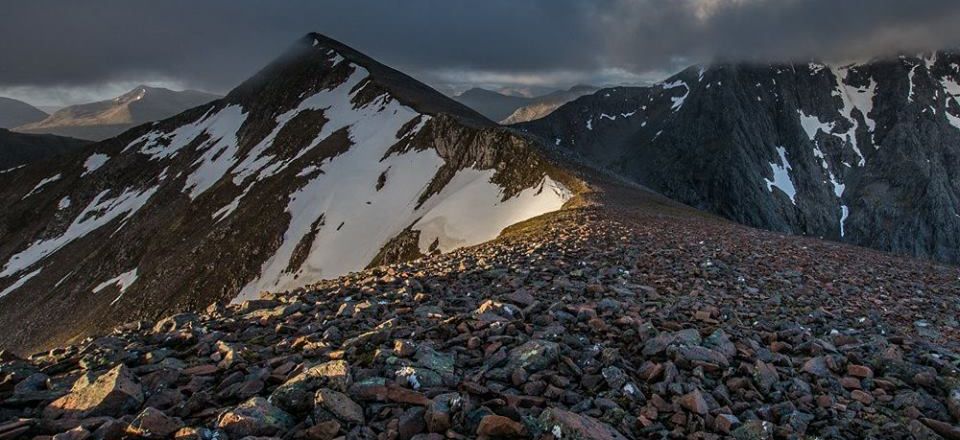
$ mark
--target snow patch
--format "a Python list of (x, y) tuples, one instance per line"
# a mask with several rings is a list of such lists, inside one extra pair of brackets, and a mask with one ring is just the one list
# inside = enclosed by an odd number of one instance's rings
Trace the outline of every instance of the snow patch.
[(805, 114), (802, 110), (798, 110), (801, 125), (811, 141), (816, 141), (816, 135), (820, 130), (827, 134), (831, 133), (835, 125), (835, 122), (824, 123), (816, 116)]
[(195, 168), (187, 178), (183, 190), (185, 192), (189, 191), (189, 198), (194, 199), (212, 186), (223, 177), (236, 162), (236, 154), (239, 147), (237, 133), (246, 118), (246, 114), (239, 105), (232, 105), (225, 108), (210, 119), (203, 130), (211, 137), (202, 145), (196, 148), (204, 153), (192, 164)]
[(100, 284), (93, 289), (93, 293), (98, 293), (102, 290), (110, 286), (117, 286), (120, 292), (109, 305), (111, 306), (115, 305), (123, 297), (125, 292), (138, 278), (138, 269), (136, 268), (132, 270), (119, 275)]
[(437, 196), (438, 203), (424, 213), (422, 218), (412, 228), (421, 231), (419, 245), (425, 254), (436, 240), (440, 252), (448, 252), (457, 248), (485, 242), (496, 238), (504, 228), (548, 212), (558, 211), (571, 196), (569, 191), (561, 184), (547, 177), (537, 186), (526, 189), (514, 197), (504, 200), (501, 188), (491, 182), (495, 170), (465, 169), (458, 173), (452, 180)]
[(228, 217), (238, 208), (239, 204), (243, 197), (245, 197), (250, 187), (247, 187), (241, 194), (236, 197), (229, 203), (212, 214), (212, 218), (216, 221), (219, 222)]
[(138, 269), (136, 268), (132, 270), (121, 274), (115, 277), (105, 281), (93, 288), (92, 292), (97, 293), (110, 286), (114, 285), (118, 287), (121, 293), (125, 292), (138, 278)]
[(845, 184), (840, 183), (832, 172), (829, 172), (828, 174), (831, 183), (834, 189), (834, 193), (838, 198), (842, 197), (845, 190)]
[[(941, 79), (941, 84), (945, 91), (948, 95), (948, 99), (953, 99), (956, 104), (960, 105), (960, 85), (954, 80), (948, 77)], [(960, 129), (960, 117), (955, 116), (948, 110), (944, 112), (944, 113), (949, 123), (956, 128)]]
[(29, 280), (37, 275), (41, 272), (42, 268), (39, 268), (21, 277), (15, 282), (0, 292), (0, 299), (12, 292), (21, 287)]
[(924, 56), (923, 58), (925, 62), (925, 64), (928, 70), (932, 70), (936, 63), (938, 59), (938, 54), (935, 50), (933, 53), (928, 56)]
[(774, 187), (778, 188), (788, 196), (793, 204), (796, 205), (795, 196), (796, 198), (796, 190), (788, 172), (793, 169), (792, 168), (786, 157), (786, 149), (783, 147), (776, 148), (781, 163), (769, 162), (773, 172), (773, 180), (765, 179), (769, 191), (772, 193)]
[(949, 123), (953, 126), (959, 129), (960, 129), (960, 117), (955, 116), (948, 112), (944, 112), (947, 118)]
[(845, 236), (845, 222), (849, 215), (849, 208), (845, 205), (840, 206), (841, 210), (840, 231), (840, 236), (843, 237)]
[(320, 169), (315, 165), (307, 165), (309, 166), (303, 168), (300, 172), (297, 173), (297, 177), (305, 177)]
[(26, 164), (22, 164), (14, 167), (3, 170), (0, 170), (0, 174), (3, 174), (11, 172), (24, 167), (26, 166)]
[(915, 64), (911, 69), (908, 75), (908, 87), (909, 85), (908, 94), (908, 102), (914, 102), (915, 91), (914, 90), (914, 80), (916, 71), (920, 64)]
[(62, 178), (62, 174), (58, 173), (56, 175), (43, 179), (25, 195), (23, 196), (21, 200), (25, 199), (30, 196), (38, 192), (45, 186), (50, 183), (60, 180)]
[(76, 271), (72, 271), (66, 275), (59, 280), (55, 283), (54, 288), (56, 288), (60, 286), (64, 281), (72, 276), (75, 272)]
[(663, 90), (668, 90), (682, 86), (686, 88), (686, 92), (684, 95), (677, 97), (671, 97), (671, 110), (675, 112), (680, 110), (690, 93), (690, 87), (686, 83), (681, 80), (679, 80), (669, 83), (662, 84)]
[(85, 171), (81, 175), (81, 177), (85, 176), (93, 172), (103, 166), (110, 158), (108, 155), (100, 153), (94, 153), (86, 159), (84, 163), (84, 167)]
[(679, 87), (685, 87), (689, 88), (684, 81), (680, 80), (678, 80), (668, 83), (662, 83), (661, 86), (664, 90), (668, 90)]
[(941, 81), (941, 85), (949, 96), (953, 98), (960, 98), (960, 85), (954, 80), (948, 77), (944, 77)]
[(71, 199), (67, 196), (61, 199), (58, 203), (58, 209), (62, 210), (70, 207), (71, 205)]

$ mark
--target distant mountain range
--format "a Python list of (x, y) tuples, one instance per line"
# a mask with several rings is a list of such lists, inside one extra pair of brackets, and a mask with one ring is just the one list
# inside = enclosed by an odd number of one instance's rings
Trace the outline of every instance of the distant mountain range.
[(114, 99), (65, 107), (40, 120), (28, 121), (15, 126), (13, 130), (24, 133), (37, 133), (52, 134), (90, 140), (101, 140), (115, 136), (130, 128), (145, 123), (163, 119), (216, 99), (216, 95), (191, 90), (183, 91), (175, 91), (163, 88), (140, 86)]
[(466, 91), (453, 98), (458, 101), (477, 111), (492, 120), (510, 124), (529, 121), (540, 118), (548, 114), (561, 105), (582, 96), (595, 92), (598, 88), (587, 85), (578, 85), (566, 90), (559, 90), (541, 96), (531, 97), (509, 95), (481, 88), (474, 88)]
[(4, 97), (0, 97), (0, 128), (8, 129), (27, 124), (38, 122), (43, 120), (49, 116), (47, 113), (25, 102), (14, 99)]

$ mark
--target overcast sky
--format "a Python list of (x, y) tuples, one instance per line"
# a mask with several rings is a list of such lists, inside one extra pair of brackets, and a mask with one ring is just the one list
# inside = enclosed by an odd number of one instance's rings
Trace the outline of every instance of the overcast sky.
[(717, 59), (786, 61), (814, 57), (829, 60), (856, 59), (907, 50), (924, 50), (957, 46), (960, 41), (960, 0), (326, 0), (316, 1), (200, 0), (8, 0), (0, 14), (0, 96), (11, 96), (44, 105), (67, 104), (114, 96), (140, 83), (225, 93), (285, 49), (297, 38), (312, 30), (326, 34), (448, 93), (474, 86), (497, 88), (566, 87), (579, 83), (597, 84), (634, 83), (659, 78), (689, 64)]

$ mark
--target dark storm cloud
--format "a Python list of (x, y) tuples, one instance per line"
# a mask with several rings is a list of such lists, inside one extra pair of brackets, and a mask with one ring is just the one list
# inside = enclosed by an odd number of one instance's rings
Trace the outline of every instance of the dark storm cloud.
[(226, 0), (204, 1), (28, 1), (5, 5), (0, 18), (0, 85), (85, 85), (100, 82), (121, 80), (146, 74), (176, 78), (185, 83), (222, 90), (231, 87), (257, 69), (306, 32), (317, 31), (335, 37), (387, 63), (416, 71), (439, 68), (502, 69), (536, 70), (570, 68), (594, 64), (593, 42), (589, 41), (583, 15), (593, 6), (577, 0), (495, 1), (436, 0), (266, 1)]
[(736, 59), (770, 59), (864, 57), (891, 50), (937, 48), (960, 43), (960, 0), (441, 0), (328, 0), (324, 1), (184, 0), (106, 0), (74, 1), (26, 0), (4, 3), (0, 17), (0, 87), (85, 87), (149, 78), (165, 78), (176, 83), (221, 92), (232, 88), (306, 32), (319, 31), (341, 40), (374, 57), (434, 83), (461, 79), (468, 83), (476, 72), (500, 74), (505, 83), (518, 76), (531, 83), (540, 78), (590, 78), (591, 73), (620, 68), (638, 72), (675, 69), (680, 64), (721, 56)]
[(719, 57), (732, 60), (785, 61), (814, 58), (832, 60), (860, 59), (906, 51), (917, 51), (956, 47), (960, 41), (960, 1), (954, 0), (616, 0), (598, 12), (595, 22), (598, 30), (607, 30), (606, 62), (641, 70), (659, 67), (680, 57), (705, 61)]

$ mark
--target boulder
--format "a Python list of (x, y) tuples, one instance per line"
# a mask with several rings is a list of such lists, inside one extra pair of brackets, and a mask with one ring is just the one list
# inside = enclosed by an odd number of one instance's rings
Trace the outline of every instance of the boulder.
[(486, 415), (481, 419), (476, 432), (478, 436), (482, 436), (499, 438), (512, 437), (520, 437), (524, 435), (525, 430), (523, 425), (507, 417), (496, 415)]
[(137, 410), (144, 403), (144, 395), (137, 378), (128, 368), (121, 364), (105, 373), (95, 377), (90, 374), (82, 376), (73, 386), (68, 394), (50, 403), (44, 410), (44, 418), (71, 418), (78, 419), (99, 416), (119, 417)]
[(230, 438), (242, 438), (248, 436), (274, 436), (282, 433), (294, 426), (294, 420), (290, 415), (261, 397), (254, 397), (220, 416), (215, 425), (228, 434)]
[(625, 436), (611, 426), (594, 418), (555, 408), (549, 408), (541, 413), (537, 423), (543, 432), (552, 434), (555, 439), (572, 440), (628, 440)]
[(142, 438), (153, 439), (167, 438), (185, 426), (183, 422), (178, 418), (168, 416), (163, 412), (152, 407), (146, 407), (130, 424), (125, 431), (130, 435)]
[(342, 360), (334, 360), (310, 367), (304, 371), (277, 387), (270, 396), (271, 403), (292, 414), (302, 415), (307, 413), (313, 409), (315, 389), (323, 387), (342, 392), (346, 392), (352, 383), (349, 363)]
[(509, 352), (508, 363), (506, 368), (509, 372), (517, 368), (522, 368), (531, 373), (545, 369), (557, 362), (559, 358), (560, 349), (557, 343), (541, 340), (531, 340), (513, 349)]
[(315, 395), (315, 407), (322, 408), (328, 411), (341, 421), (351, 424), (362, 424), (364, 421), (364, 412), (362, 407), (343, 393), (327, 388), (320, 388)]

